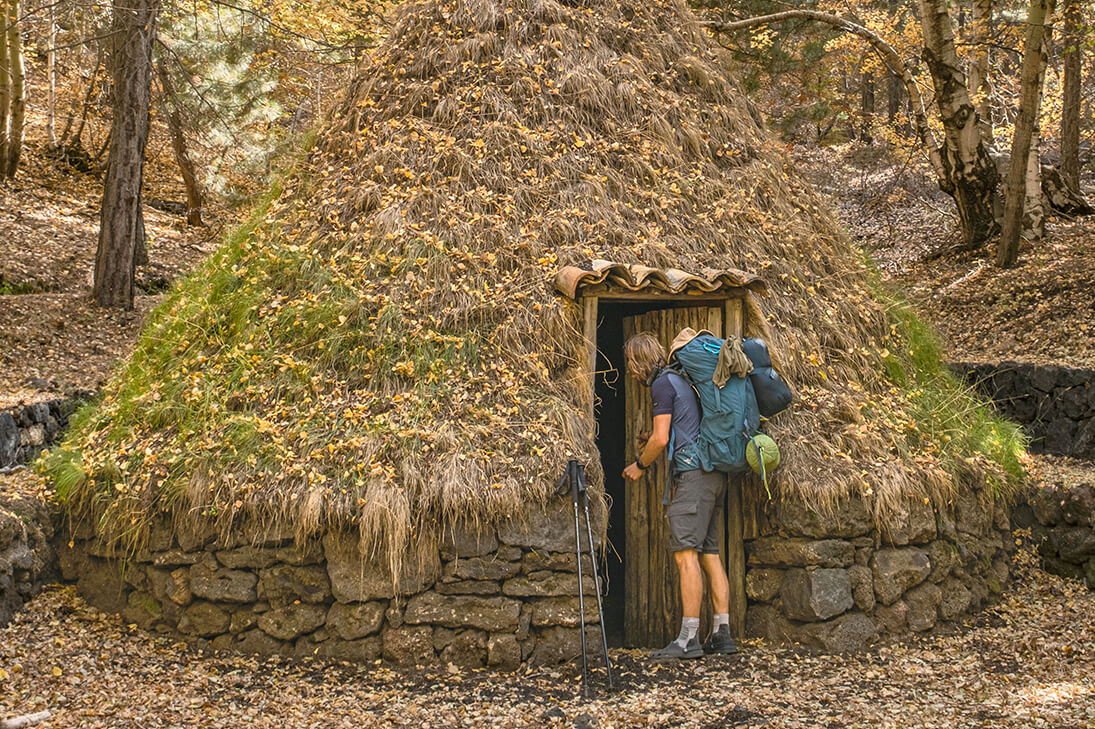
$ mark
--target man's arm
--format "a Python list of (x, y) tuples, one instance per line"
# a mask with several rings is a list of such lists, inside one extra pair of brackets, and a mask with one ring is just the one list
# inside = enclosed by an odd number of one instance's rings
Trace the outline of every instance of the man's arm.
[[(669, 443), (672, 414), (655, 415), (653, 421), (653, 432), (639, 456), (639, 461), (646, 467), (650, 467)], [(626, 479), (637, 480), (641, 477), (643, 472), (636, 463), (632, 462), (625, 468), (623, 475)]]

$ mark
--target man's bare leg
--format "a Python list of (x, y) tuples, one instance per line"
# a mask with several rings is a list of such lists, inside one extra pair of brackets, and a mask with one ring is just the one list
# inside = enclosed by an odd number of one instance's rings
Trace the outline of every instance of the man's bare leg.
[(683, 612), (685, 618), (699, 618), (703, 594), (703, 578), (698, 553), (694, 550), (684, 550), (673, 553), (678, 568)]
[(727, 575), (719, 554), (702, 554), (702, 566), (707, 575), (710, 586), (713, 609), (716, 614), (729, 613), (729, 585)]

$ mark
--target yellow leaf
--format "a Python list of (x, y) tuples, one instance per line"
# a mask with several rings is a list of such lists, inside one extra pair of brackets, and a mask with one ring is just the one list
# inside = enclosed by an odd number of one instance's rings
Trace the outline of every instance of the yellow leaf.
[(56, 676), (61, 676), (62, 674), (62, 670), (60, 667), (54, 666), (52, 670), (53, 675)]

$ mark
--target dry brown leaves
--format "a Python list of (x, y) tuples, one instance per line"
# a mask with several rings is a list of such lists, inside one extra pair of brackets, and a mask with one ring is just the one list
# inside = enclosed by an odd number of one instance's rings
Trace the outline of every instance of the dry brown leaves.
[(51, 710), (50, 727), (481, 727), (713, 727), (736, 726), (811, 727), (1093, 727), (1095, 717), (1095, 593), (1036, 569), (1031, 553), (1019, 552), (1016, 585), (1003, 602), (954, 634), (929, 636), (855, 656), (833, 656), (747, 644), (742, 654), (675, 664), (654, 664), (637, 651), (613, 651), (622, 689), (612, 695), (599, 686), (592, 700), (581, 701), (577, 665), (509, 674), (436, 667), (403, 670), (325, 662), (202, 654), (164, 637), (152, 637), (88, 606), (68, 587), (51, 587), (0, 633), (0, 716)]
[[(42, 398), (26, 379), (32, 377), (53, 381), (59, 390), (67, 386), (98, 389), (114, 364), (131, 350), (145, 315), (161, 298), (160, 292), (210, 251), (218, 236), (215, 229), (188, 229), (183, 219), (145, 207), (150, 265), (138, 269), (138, 293), (135, 312), (120, 312), (99, 308), (88, 298), (97, 243), (101, 182), (94, 177), (61, 171), (32, 149), (27, 154), (18, 179), (0, 186), (0, 407)], [(165, 194), (155, 189), (148, 194)]]

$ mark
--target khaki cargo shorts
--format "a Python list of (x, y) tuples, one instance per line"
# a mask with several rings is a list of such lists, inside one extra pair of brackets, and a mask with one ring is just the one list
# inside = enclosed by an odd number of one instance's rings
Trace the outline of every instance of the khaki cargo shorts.
[(726, 484), (725, 474), (717, 471), (711, 473), (696, 469), (679, 474), (672, 498), (665, 515), (669, 523), (669, 545), (671, 551), (694, 550), (703, 554), (719, 554), (719, 548), (722, 505)]

